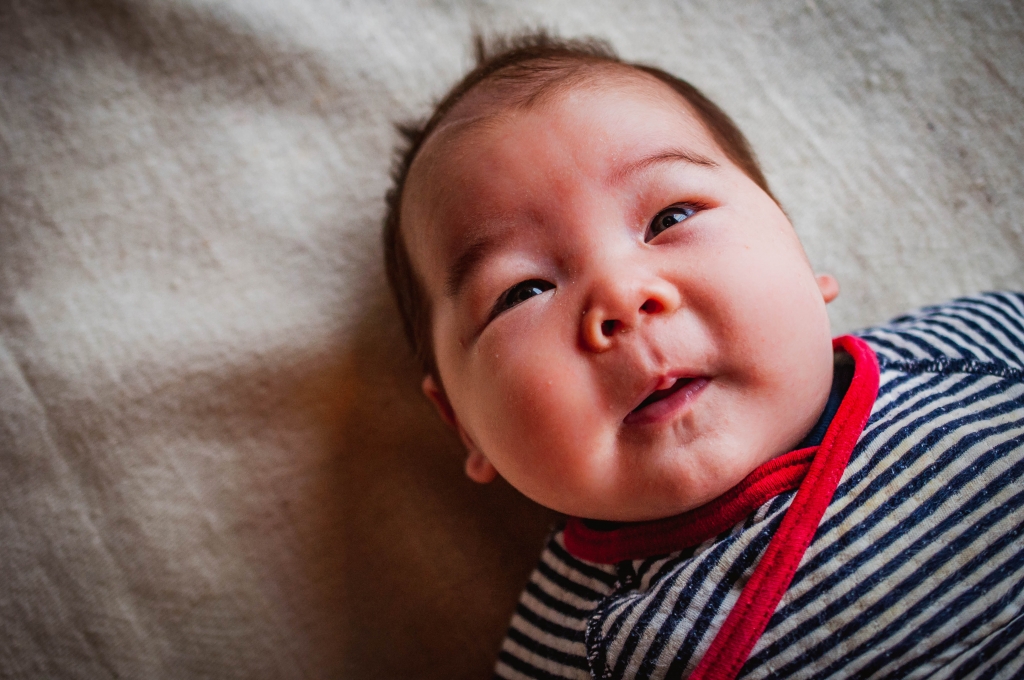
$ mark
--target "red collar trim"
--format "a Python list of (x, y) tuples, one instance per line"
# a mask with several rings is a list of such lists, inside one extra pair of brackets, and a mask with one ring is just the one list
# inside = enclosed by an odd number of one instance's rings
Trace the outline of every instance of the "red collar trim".
[[(645, 522), (630, 523), (605, 531), (590, 528), (580, 518), (569, 518), (563, 535), (566, 548), (575, 557), (592, 562), (606, 564), (667, 554), (695, 546), (722, 533), (739, 523), (775, 496), (800, 487), (818, 452), (823, 447), (811, 447), (792, 451), (777, 457), (758, 467), (736, 486), (709, 503), (677, 516)], [(840, 429), (849, 432), (849, 425), (856, 421), (856, 436), (843, 438), (848, 448), (845, 452), (832, 451), (842, 456), (843, 468), (866, 422), (877, 393), (879, 371), (873, 352), (860, 340), (847, 335), (833, 340), (833, 347), (843, 349), (855, 359), (854, 375), (843, 401), (824, 437), (822, 446), (831, 445)], [(830, 500), (835, 488), (827, 492)]]

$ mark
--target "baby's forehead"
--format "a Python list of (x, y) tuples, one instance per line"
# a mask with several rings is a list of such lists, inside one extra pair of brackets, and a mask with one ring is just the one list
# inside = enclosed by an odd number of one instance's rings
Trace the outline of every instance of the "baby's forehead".
[(696, 116), (696, 112), (684, 98), (659, 79), (630, 65), (612, 62), (597, 62), (578, 65), (561, 73), (541, 78), (508, 80), (497, 77), (483, 81), (468, 92), (449, 110), (433, 131), (427, 141), (437, 140), (451, 144), (458, 140), (461, 136), (506, 120), (518, 113), (529, 112), (543, 115), (547, 104), (577, 92), (612, 92), (621, 97), (649, 98), (664, 101), (670, 101), (679, 106), (681, 115)]
[(425, 140), (410, 169), (403, 202), (405, 206), (415, 205), (418, 210), (426, 204), (437, 204), (438, 193), (446, 187), (452, 172), (458, 170), (467, 150), (479, 137), (523, 114), (530, 114), (535, 120), (557, 115), (555, 103), (581, 93), (613, 93), (617, 99), (633, 98), (669, 105), (698, 130), (711, 147), (718, 147), (701, 116), (685, 98), (660, 80), (634, 67), (618, 63), (589, 64), (585, 70), (564, 74), (559, 79), (538, 83), (510, 83), (499, 80), (482, 82), (453, 106)]

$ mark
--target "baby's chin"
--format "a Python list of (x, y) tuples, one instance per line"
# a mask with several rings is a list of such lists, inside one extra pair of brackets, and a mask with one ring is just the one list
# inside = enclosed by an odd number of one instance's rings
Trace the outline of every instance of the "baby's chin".
[(638, 491), (623, 493), (624, 499), (620, 502), (608, 502), (607, 498), (589, 502), (568, 504), (557, 510), (567, 515), (587, 519), (616, 522), (640, 522), (662, 519), (679, 515), (702, 506), (716, 499), (741, 481), (745, 475), (734, 483), (707, 484), (697, 487), (659, 484), (657, 488), (650, 488), (650, 484)]
[[(748, 443), (739, 441), (729, 444), (725, 441), (707, 442), (706, 450), (689, 450), (670, 457), (661, 465), (655, 466), (644, 479), (629, 480), (612, 490), (606, 489), (576, 503), (566, 503), (556, 510), (568, 515), (588, 519), (618, 522), (638, 522), (656, 520), (680, 515), (712, 502), (739, 484), (760, 466), (774, 458), (789, 451), (792, 447), (772, 448), (759, 451)], [(732, 449), (736, 455), (721, 456), (722, 449)], [(707, 465), (698, 464), (703, 460)]]

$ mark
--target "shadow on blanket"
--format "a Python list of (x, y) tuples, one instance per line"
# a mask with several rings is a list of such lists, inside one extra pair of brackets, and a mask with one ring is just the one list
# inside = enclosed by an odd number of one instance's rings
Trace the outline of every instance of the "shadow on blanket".
[[(445, 429), (419, 391), (420, 374), (405, 345), (393, 306), (383, 295), (363, 322), (340, 382), (353, 397), (341, 419), (337, 453), (328, 465), (310, 507), (319, 506), (325, 541), (307, 556), (313, 582), (334, 578), (342, 585), (338, 608), (344, 620), (344, 666), (360, 670), (360, 677), (409, 677), (426, 678), (483, 677), (488, 675), (518, 593), (534, 563), (554, 514), (530, 502), (501, 481), (484, 488), (475, 485), (462, 474), (462, 448), (456, 437)], [(338, 567), (331, 548), (341, 551), (340, 573), (330, 573)]]

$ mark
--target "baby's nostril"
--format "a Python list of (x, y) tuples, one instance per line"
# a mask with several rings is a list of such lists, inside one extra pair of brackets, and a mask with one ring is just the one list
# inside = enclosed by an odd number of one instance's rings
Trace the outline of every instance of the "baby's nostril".
[(662, 304), (656, 300), (652, 299), (648, 299), (640, 308), (643, 312), (651, 314), (655, 314), (661, 312), (664, 308)]
[(601, 329), (604, 336), (609, 337), (613, 335), (616, 329), (618, 321), (613, 320), (606, 320), (601, 323)]

